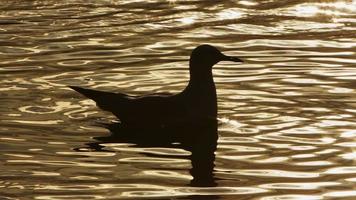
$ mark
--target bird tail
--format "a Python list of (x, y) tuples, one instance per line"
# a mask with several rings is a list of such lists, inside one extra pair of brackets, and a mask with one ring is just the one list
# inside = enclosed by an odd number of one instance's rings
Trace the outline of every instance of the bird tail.
[(98, 90), (87, 89), (75, 86), (67, 86), (70, 88), (74, 90), (88, 98), (93, 99), (94, 101), (102, 96), (108, 92), (96, 91)]
[(67, 86), (70, 88), (74, 90), (88, 98), (93, 100), (96, 102), (97, 106), (104, 110), (110, 111), (114, 111), (112, 109), (122, 102), (124, 99), (123, 94), (117, 93), (108, 92), (95, 90), (83, 88), (75, 86)]

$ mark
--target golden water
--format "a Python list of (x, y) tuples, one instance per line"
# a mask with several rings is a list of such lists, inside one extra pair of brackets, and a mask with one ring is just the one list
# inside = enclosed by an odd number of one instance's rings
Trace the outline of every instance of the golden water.
[[(263, 200), (292, 199), (356, 199), (356, 193), (356, 36), (356, 2), (344, 0), (334, 1), (275, 0), (247, 1), (210, 1), (200, 0), (184, 1), (78, 0), (48, 1), (32, 0), (2, 0), (0, 7), (0, 199), (259, 199)], [(93, 102), (68, 89), (65, 85), (79, 85), (84, 87), (135, 94), (144, 94), (156, 92), (179, 92), (185, 87), (188, 77), (187, 65), (190, 51), (196, 46), (205, 43), (215, 45), (228, 55), (237, 56), (246, 62), (241, 65), (222, 62), (215, 66), (214, 73), (218, 96), (220, 125), (214, 172), (216, 187), (193, 187), (189, 184), (192, 177), (189, 172), (191, 165), (188, 152), (178, 148), (145, 148), (119, 143), (103, 144), (101, 152), (90, 148), (88, 144), (97, 142), (93, 137), (109, 135), (108, 130), (97, 126), (97, 122), (110, 122), (114, 117), (96, 108)]]

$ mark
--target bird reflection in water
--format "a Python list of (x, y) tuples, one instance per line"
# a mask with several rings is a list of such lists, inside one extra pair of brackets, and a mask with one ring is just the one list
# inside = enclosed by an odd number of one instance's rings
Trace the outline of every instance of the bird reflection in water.
[[(129, 127), (119, 123), (109, 124), (104, 125), (110, 132), (110, 136), (96, 137), (97, 142), (87, 143), (85, 149), (89, 149), (91, 151), (111, 151), (106, 149), (104, 143), (131, 143), (138, 147), (152, 147), (175, 148), (181, 148), (191, 152), (190, 158), (192, 167), (191, 166), (190, 173), (193, 178), (190, 183), (191, 186), (202, 187), (211, 187), (216, 185), (213, 172), (214, 168), (215, 153), (217, 145), (218, 136), (217, 127), (217, 120), (208, 120), (204, 121), (197, 121), (180, 126), (172, 127), (164, 127), (152, 129), (139, 129), (135, 127)], [(177, 156), (164, 155), (159, 157), (172, 158), (177, 158)], [(83, 148), (76, 148), (75, 151), (82, 151)], [(182, 156), (179, 158), (187, 158)]]

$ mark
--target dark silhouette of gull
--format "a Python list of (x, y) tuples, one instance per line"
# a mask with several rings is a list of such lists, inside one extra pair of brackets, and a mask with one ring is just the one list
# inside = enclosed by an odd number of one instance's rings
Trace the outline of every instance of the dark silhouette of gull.
[[(218, 128), (217, 115), (217, 95), (212, 73), (212, 67), (220, 61), (225, 61), (242, 62), (239, 58), (227, 56), (223, 54), (216, 48), (210, 45), (201, 45), (194, 49), (190, 58), (190, 78), (188, 86), (181, 92), (177, 94), (155, 94), (144, 96), (132, 96), (120, 93), (114, 93), (87, 89), (75, 86), (68, 86), (74, 90), (95, 101), (101, 109), (112, 112), (121, 122), (117, 124), (105, 124), (105, 127), (110, 130), (110, 136), (94, 137), (98, 142), (86, 143), (90, 150), (101, 151), (105, 151), (105, 143), (119, 142), (120, 143), (132, 143), (138, 146), (153, 147), (179, 147), (192, 152), (190, 157), (192, 164), (190, 171), (193, 178), (190, 183), (191, 186), (197, 186), (201, 187), (212, 186), (216, 186), (214, 174), (214, 167), (215, 153), (218, 137), (217, 126)], [(75, 150), (81, 151), (81, 148)]]
[(115, 93), (82, 88), (75, 86), (69, 86), (70, 88), (95, 101), (98, 107), (103, 110), (112, 112), (120, 121), (122, 125), (138, 128), (155, 128), (173, 127), (209, 120), (216, 120), (217, 114), (217, 95), (212, 73), (212, 67), (220, 61), (226, 61), (241, 62), (243, 61), (236, 57), (227, 56), (222, 53), (216, 48), (210, 45), (205, 44), (199, 46), (192, 51), (189, 63), (190, 77), (188, 86), (181, 92), (177, 94), (154, 94), (143, 96), (132, 96), (121, 93)]

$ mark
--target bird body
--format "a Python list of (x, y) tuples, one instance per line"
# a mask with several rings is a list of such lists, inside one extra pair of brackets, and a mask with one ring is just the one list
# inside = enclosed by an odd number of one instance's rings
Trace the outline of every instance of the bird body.
[(238, 62), (243, 62), (235, 57), (226, 56), (214, 47), (209, 45), (200, 45), (192, 53), (190, 60), (190, 81), (186, 88), (181, 92), (177, 94), (154, 94), (142, 96), (132, 96), (120, 93), (116, 93), (100, 91), (73, 86), (68, 87), (95, 101), (98, 107), (102, 109), (113, 113), (119, 119), (122, 124), (137, 127), (158, 127), (177, 126), (198, 121), (211, 120), (216, 120), (217, 114), (217, 95), (212, 73), (212, 66), (223, 60)]
[(191, 89), (187, 89), (180, 93), (176, 94), (153, 94), (142, 96), (131, 96), (120, 93), (114, 93), (94, 90), (73, 86), (69, 86), (74, 90), (95, 101), (98, 107), (103, 110), (111, 112), (119, 119), (121, 123), (137, 127), (141, 126), (146, 127), (156, 127), (171, 126), (179, 124), (184, 124), (193, 121), (208, 119), (215, 119), (217, 115), (217, 110), (216, 93), (214, 89), (210, 90), (203, 90), (196, 93)]

